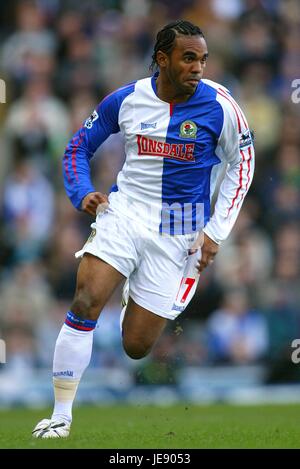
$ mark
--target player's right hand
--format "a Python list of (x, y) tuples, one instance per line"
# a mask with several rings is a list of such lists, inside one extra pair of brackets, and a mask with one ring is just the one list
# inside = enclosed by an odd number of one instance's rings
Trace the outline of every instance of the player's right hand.
[(197, 266), (197, 268), (200, 274), (208, 265), (209, 265), (213, 262), (215, 257), (218, 252), (220, 246), (211, 239), (204, 232), (203, 246), (202, 244), (201, 253), (201, 258)]
[(92, 192), (88, 194), (83, 198), (81, 207), (83, 211), (93, 216), (97, 216), (96, 215), (99, 210), (97, 210), (98, 206), (102, 204), (106, 204), (107, 207), (108, 203), (108, 196), (99, 192)]

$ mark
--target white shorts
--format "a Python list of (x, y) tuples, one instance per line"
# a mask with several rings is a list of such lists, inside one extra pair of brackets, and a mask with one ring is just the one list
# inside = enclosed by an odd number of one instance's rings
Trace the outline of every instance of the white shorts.
[(199, 277), (196, 264), (200, 256), (199, 252), (189, 256), (188, 252), (194, 243), (199, 233), (173, 236), (158, 233), (134, 222), (129, 218), (108, 208), (105, 212), (98, 215), (95, 222), (91, 226), (92, 232), (82, 249), (74, 255), (79, 258), (85, 253), (89, 253), (105, 261), (129, 279), (129, 295), (137, 304), (162, 317), (169, 319), (174, 319), (185, 309), (195, 292)]

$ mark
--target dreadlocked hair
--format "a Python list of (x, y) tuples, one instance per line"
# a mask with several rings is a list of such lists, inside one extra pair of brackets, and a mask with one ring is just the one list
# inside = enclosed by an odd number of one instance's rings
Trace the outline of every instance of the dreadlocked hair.
[(175, 44), (175, 38), (179, 35), (198, 35), (204, 38), (204, 35), (201, 29), (197, 26), (193, 24), (188, 21), (182, 20), (178, 20), (168, 24), (162, 29), (157, 33), (156, 40), (152, 57), (152, 62), (150, 66), (150, 71), (157, 67), (156, 55), (159, 50), (169, 55), (173, 49)]

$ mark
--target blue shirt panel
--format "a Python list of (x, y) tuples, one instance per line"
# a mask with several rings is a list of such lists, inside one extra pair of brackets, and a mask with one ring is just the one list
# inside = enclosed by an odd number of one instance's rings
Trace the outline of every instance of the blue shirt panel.
[[(165, 158), (162, 177), (162, 217), (160, 231), (172, 234), (183, 234), (198, 230), (204, 227), (210, 217), (210, 179), (212, 167), (221, 162), (215, 152), (222, 129), (224, 120), (224, 115), (222, 107), (216, 100), (217, 91), (212, 87), (200, 82), (195, 93), (186, 102), (174, 105), (167, 133), (166, 142), (172, 144), (194, 144), (193, 156), (195, 161), (190, 161)], [(186, 137), (181, 130), (181, 125), (187, 121), (191, 121), (197, 128), (196, 135), (192, 137)], [(168, 223), (169, 218), (171, 225), (169, 230)]]

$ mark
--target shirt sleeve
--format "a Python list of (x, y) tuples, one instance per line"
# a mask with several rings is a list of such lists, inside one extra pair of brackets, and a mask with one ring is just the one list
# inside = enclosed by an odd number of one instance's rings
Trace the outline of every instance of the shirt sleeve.
[(225, 89), (219, 90), (217, 99), (223, 108), (224, 116), (223, 126), (216, 151), (221, 160), (227, 162), (227, 169), (219, 190), (213, 214), (203, 230), (212, 240), (219, 244), (228, 237), (235, 223), (245, 197), (248, 191), (252, 181), (254, 172), (254, 161), (255, 157), (252, 134), (243, 113), (231, 96)]
[(91, 181), (90, 168), (90, 160), (99, 146), (112, 134), (119, 132), (118, 117), (120, 105), (117, 92), (115, 92), (105, 98), (97, 107), (79, 130), (75, 134), (66, 147), (63, 159), (63, 172), (65, 188), (68, 196), (75, 207), (80, 210), (82, 200), (88, 193), (96, 191)]

